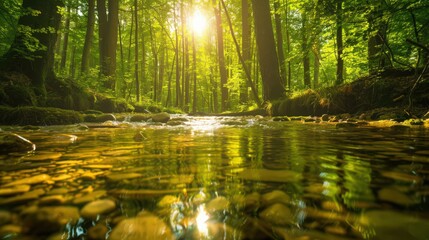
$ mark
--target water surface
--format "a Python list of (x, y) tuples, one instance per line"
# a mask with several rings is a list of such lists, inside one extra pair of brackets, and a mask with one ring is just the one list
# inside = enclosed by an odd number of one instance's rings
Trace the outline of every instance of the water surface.
[[(153, 228), (167, 227), (174, 239), (429, 239), (428, 179), (429, 175), (429, 135), (427, 129), (420, 127), (400, 129), (367, 127), (339, 128), (332, 124), (291, 122), (274, 122), (267, 118), (192, 117), (176, 126), (145, 123), (115, 123), (110, 125), (90, 126), (89, 130), (76, 125), (44, 127), (36, 130), (27, 130), (17, 127), (2, 127), (3, 131), (16, 133), (36, 143), (37, 151), (26, 153), (5, 153), (0, 156), (0, 233), (4, 239), (91, 239), (110, 239), (115, 237), (115, 229), (125, 219), (136, 219), (145, 214), (161, 221), (161, 226), (155, 221)], [(66, 206), (78, 211), (78, 216), (62, 222), (61, 218), (50, 219), (43, 216), (43, 210), (61, 211), (60, 206)], [(82, 210), (91, 203), (96, 205), (101, 200), (108, 200), (115, 205), (92, 215)], [(1, 190), (20, 189), (22, 190), (3, 195)], [(134, 229), (129, 229), (128, 239), (132, 239)], [(44, 231), (34, 226), (42, 226), (48, 230)], [(28, 182), (16, 182), (23, 179)]]

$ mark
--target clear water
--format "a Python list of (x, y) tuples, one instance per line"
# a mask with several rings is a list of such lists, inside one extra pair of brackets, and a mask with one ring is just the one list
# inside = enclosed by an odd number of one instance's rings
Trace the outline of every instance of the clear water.
[[(48, 174), (51, 180), (31, 184), (31, 191), (39, 189), (45, 190), (37, 198), (10, 203), (9, 199), (24, 193), (0, 197), (0, 211), (5, 211), (15, 216), (10, 220), (0, 224), (0, 230), (7, 225), (26, 226), (31, 219), (21, 220), (22, 212), (41, 204), (50, 191), (64, 189), (60, 194), (65, 200), (46, 204), (82, 207), (89, 201), (79, 201), (82, 197), (99, 192), (93, 200), (107, 198), (116, 201), (116, 209), (90, 221), (83, 218), (71, 228), (68, 224), (62, 231), (64, 239), (89, 239), (88, 230), (98, 223), (114, 228), (119, 219), (135, 217), (141, 211), (150, 212), (162, 219), (171, 229), (176, 239), (429, 239), (429, 184), (429, 131), (421, 126), (405, 129), (377, 128), (373, 127), (337, 128), (331, 124), (288, 122), (274, 122), (267, 119), (247, 118), (192, 117), (187, 121), (177, 126), (146, 124), (120, 124), (116, 127), (91, 127), (87, 130), (81, 130), (78, 126), (44, 127), (38, 130), (26, 130), (16, 127), (3, 127), (3, 132), (14, 132), (32, 141), (38, 147), (34, 153), (5, 153), (0, 156), (0, 172), (2, 189), (12, 181), (42, 174)], [(284, 192), (287, 200), (279, 201), (290, 212), (274, 211), (263, 217), (263, 212), (275, 203), (246, 204), (257, 195), (258, 202), (266, 194), (278, 190)], [(43, 239), (52, 233), (45, 235), (23, 230), (16, 233), (3, 233), (4, 239)], [(209, 222), (221, 223), (216, 225), (221, 234), (202, 232), (202, 226)], [(222, 200), (217, 205), (213, 199)], [(205, 209), (214, 205), (215, 210)], [(104, 237), (109, 238), (108, 232)]]

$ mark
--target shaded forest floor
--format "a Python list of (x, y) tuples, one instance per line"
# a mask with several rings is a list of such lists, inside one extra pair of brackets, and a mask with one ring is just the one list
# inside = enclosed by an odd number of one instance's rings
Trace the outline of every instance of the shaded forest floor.
[[(325, 114), (332, 116), (336, 115), (345, 118), (351, 117), (366, 120), (378, 120), (391, 119), (397, 121), (402, 121), (412, 118), (427, 118), (429, 107), (429, 74), (422, 75), (404, 71), (390, 71), (381, 74), (363, 77), (353, 82), (334, 87), (315, 90), (310, 89), (295, 93), (285, 98), (269, 104), (265, 109), (259, 109), (248, 112), (221, 114), (234, 116), (247, 115), (298, 116), (321, 116)], [(70, 79), (55, 79), (46, 83), (47, 97), (44, 101), (39, 100), (31, 85), (31, 81), (23, 75), (18, 73), (12, 73), (0, 72), (0, 124), (12, 125), (17, 124), (43, 125), (48, 124), (68, 124), (86, 121), (88, 117), (104, 119), (100, 113), (116, 113), (129, 112), (138, 113), (159, 112), (167, 110), (148, 104), (132, 105), (123, 100), (97, 93), (89, 92), (76, 84)], [(106, 120), (112, 120), (108, 116)]]

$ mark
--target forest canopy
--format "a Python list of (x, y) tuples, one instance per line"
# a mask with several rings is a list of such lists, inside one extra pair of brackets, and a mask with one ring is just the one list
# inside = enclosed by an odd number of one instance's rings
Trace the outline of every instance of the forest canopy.
[[(362, 76), (397, 69), (414, 71), (424, 68), (429, 62), (429, 2), (421, 0), (374, 0), (368, 1), (344, 0), (176, 0), (9, 0), (0, 2), (0, 58), (2, 71), (16, 71), (25, 74), (31, 81), (39, 100), (50, 94), (45, 85), (56, 78), (69, 79), (89, 92), (107, 94), (134, 104), (149, 102), (165, 107), (175, 107), (186, 112), (212, 112), (235, 111), (261, 106), (263, 102), (276, 100), (296, 91), (334, 86), (350, 82)], [(12, 83), (3, 81), (3, 87)]]

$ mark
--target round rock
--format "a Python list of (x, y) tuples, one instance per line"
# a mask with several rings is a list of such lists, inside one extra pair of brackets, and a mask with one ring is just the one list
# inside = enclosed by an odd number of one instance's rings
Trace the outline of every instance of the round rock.
[(116, 203), (112, 200), (108, 199), (102, 199), (104, 200), (99, 200), (91, 202), (87, 204), (81, 209), (81, 213), (82, 217), (94, 219), (95, 218), (99, 215), (109, 213), (113, 211), (116, 207)]

